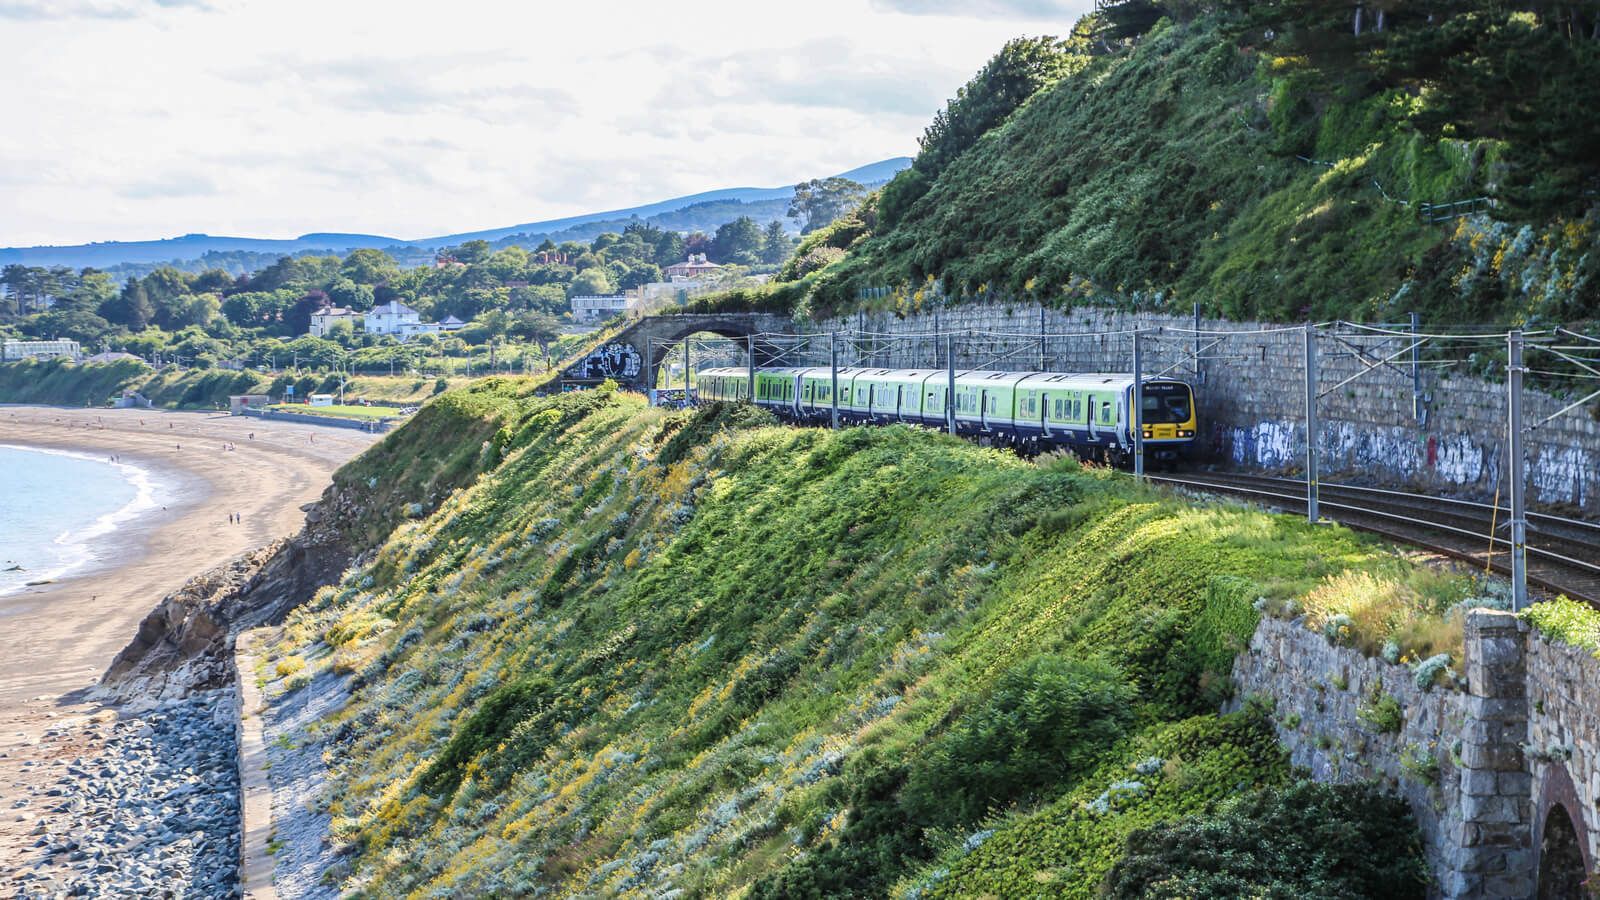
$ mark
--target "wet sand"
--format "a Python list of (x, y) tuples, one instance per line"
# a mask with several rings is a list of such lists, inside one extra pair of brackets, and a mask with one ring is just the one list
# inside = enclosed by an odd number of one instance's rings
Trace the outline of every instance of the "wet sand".
[[(88, 571), (0, 598), (0, 861), (32, 846), (30, 810), (14, 807), (54, 760), (92, 753), (94, 748), (71, 736), (84, 734), (84, 725), (115, 714), (86, 701), (86, 695), (150, 609), (192, 577), (236, 555), (297, 531), (303, 523), (302, 505), (317, 500), (336, 468), (375, 442), (378, 437), (353, 430), (203, 413), (0, 406), (0, 443), (107, 454), (146, 468), (162, 483), (167, 507), (125, 524), (98, 546), (114, 558)], [(229, 523), (230, 512), (242, 516), (239, 524)]]

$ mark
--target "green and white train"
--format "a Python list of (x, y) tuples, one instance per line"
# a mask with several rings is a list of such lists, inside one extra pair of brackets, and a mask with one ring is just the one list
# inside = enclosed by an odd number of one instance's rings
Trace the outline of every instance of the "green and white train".
[[(953, 402), (956, 432), (1027, 451), (1066, 448), (1085, 456), (1119, 464), (1132, 460), (1133, 377), (1128, 374), (1071, 374), (1040, 372), (956, 371), (952, 402), (949, 373), (942, 369), (885, 369), (859, 367), (838, 369), (838, 411), (841, 422), (852, 424), (906, 423), (948, 428), (947, 404)], [(756, 368), (752, 398), (749, 369), (712, 367), (695, 374), (697, 402), (749, 400), (789, 421), (812, 424), (829, 422), (834, 404), (832, 368), (826, 367)], [(1196, 406), (1191, 385), (1180, 380), (1145, 377), (1142, 384), (1145, 455), (1150, 459), (1175, 462), (1197, 438)]]

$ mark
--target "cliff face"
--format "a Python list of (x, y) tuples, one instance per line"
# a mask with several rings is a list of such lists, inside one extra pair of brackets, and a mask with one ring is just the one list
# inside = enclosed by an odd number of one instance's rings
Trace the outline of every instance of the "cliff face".
[(170, 699), (230, 684), (234, 678), (231, 649), (233, 637), (240, 629), (281, 622), (287, 612), (310, 597), (320, 586), (334, 582), (353, 559), (353, 549), (337, 528), (328, 525), (338, 517), (355, 514), (349, 499), (331, 487), (322, 501), (307, 508), (307, 526), (298, 534), (222, 564), (190, 580), (179, 590), (162, 599), (142, 621), (134, 638), (115, 658), (100, 682), (105, 697), (118, 700)]

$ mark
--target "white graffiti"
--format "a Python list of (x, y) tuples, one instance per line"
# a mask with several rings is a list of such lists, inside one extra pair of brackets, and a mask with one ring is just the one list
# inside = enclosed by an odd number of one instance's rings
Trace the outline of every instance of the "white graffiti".
[(1563, 448), (1547, 448), (1533, 457), (1528, 468), (1528, 479), (1535, 489), (1540, 500), (1548, 502), (1564, 502), (1584, 506), (1590, 495), (1591, 485), (1600, 475), (1596, 468), (1596, 462), (1589, 452), (1579, 447), (1568, 446)]

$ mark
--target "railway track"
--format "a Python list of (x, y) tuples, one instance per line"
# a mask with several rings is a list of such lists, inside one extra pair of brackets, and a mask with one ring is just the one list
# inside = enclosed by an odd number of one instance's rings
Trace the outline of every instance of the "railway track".
[[(1321, 515), (1345, 525), (1456, 558), (1504, 574), (1510, 573), (1509, 510), (1502, 506), (1351, 485), (1323, 483), (1318, 490)], [(1549, 595), (1564, 594), (1600, 608), (1600, 524), (1541, 513), (1527, 513), (1527, 563), (1529, 587)], [(1303, 480), (1231, 473), (1146, 475), (1151, 482), (1244, 497), (1268, 505), (1304, 513), (1306, 506), (1306, 485)]]

